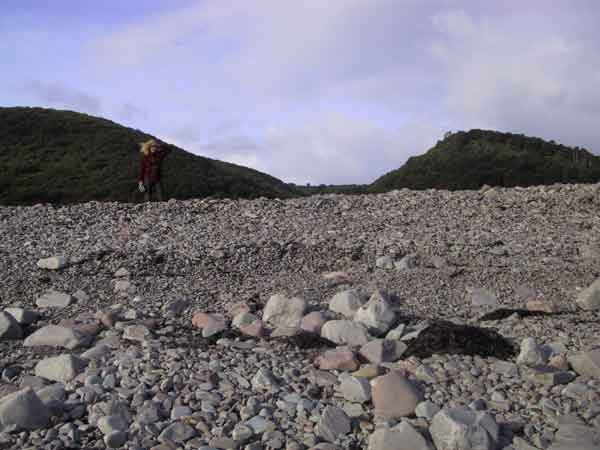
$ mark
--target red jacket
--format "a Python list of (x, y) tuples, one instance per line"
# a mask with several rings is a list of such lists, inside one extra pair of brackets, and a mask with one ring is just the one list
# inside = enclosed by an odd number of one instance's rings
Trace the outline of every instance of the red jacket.
[(157, 150), (146, 155), (142, 155), (140, 162), (140, 168), (138, 178), (138, 182), (144, 182), (155, 183), (160, 181), (162, 162), (166, 156), (170, 153), (170, 148), (162, 147)]

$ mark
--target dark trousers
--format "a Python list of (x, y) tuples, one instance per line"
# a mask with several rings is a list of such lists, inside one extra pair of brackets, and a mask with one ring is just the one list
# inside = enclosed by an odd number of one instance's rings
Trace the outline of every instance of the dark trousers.
[(155, 200), (159, 202), (163, 200), (162, 195), (162, 186), (160, 180), (155, 181), (151, 182), (147, 177), (144, 182), (145, 189), (144, 198), (145, 201), (151, 201), (152, 194)]

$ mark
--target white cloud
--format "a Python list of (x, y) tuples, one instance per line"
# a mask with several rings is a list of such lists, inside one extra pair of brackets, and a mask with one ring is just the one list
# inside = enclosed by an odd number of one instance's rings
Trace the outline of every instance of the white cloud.
[(93, 96), (80, 91), (69, 86), (64, 83), (57, 81), (46, 82), (46, 81), (33, 80), (27, 82), (22, 85), (22, 90), (35, 98), (45, 106), (51, 107), (64, 108), (95, 114), (101, 110), (101, 103), (99, 99)]

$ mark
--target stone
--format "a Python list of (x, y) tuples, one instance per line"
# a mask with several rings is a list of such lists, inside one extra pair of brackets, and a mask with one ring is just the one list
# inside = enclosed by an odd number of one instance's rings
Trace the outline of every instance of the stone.
[(82, 359), (83, 358), (89, 360), (98, 360), (110, 354), (112, 351), (110, 347), (104, 344), (100, 344), (89, 349), (80, 355)]
[(369, 379), (351, 376), (346, 376), (341, 383), (339, 389), (345, 399), (351, 402), (362, 403), (370, 401), (371, 397), (371, 386), (368, 380)]
[(345, 435), (351, 431), (351, 426), (350, 419), (344, 411), (334, 406), (329, 405), (324, 409), (317, 427), (317, 435), (329, 442), (335, 442), (340, 435)]
[(381, 256), (376, 259), (376, 267), (381, 269), (390, 270), (394, 268), (394, 260), (392, 257), (388, 255), (383, 255), (385, 256)]
[(386, 339), (391, 340), (398, 340), (402, 338), (405, 333), (406, 329), (406, 325), (404, 324), (399, 324), (398, 326), (390, 330), (386, 335)]
[(417, 256), (413, 254), (409, 254), (397, 261), (394, 261), (394, 268), (399, 271), (407, 270), (411, 270), (417, 266)]
[(253, 390), (257, 391), (264, 390), (269, 390), (278, 387), (279, 383), (271, 371), (265, 368), (260, 368), (252, 379), (251, 383)]
[(128, 438), (127, 433), (122, 431), (114, 431), (104, 436), (104, 442), (107, 448), (120, 448), (127, 442)]
[(484, 450), (495, 450), (499, 441), (500, 431), (495, 419), (488, 412), (474, 411), (468, 408), (458, 408), (448, 409), (444, 408), (434, 416), (430, 429), (431, 436), (436, 446), (437, 450), (467, 450), (471, 449)]
[(54, 384), (35, 390), (38, 397), (49, 409), (53, 410), (62, 410), (64, 401), (65, 401), (67, 396), (64, 385), (61, 383), (54, 383)]
[(275, 338), (292, 337), (297, 335), (301, 333), (301, 332), (300, 328), (296, 327), (279, 326), (274, 330), (272, 332), (270, 336), (271, 338)]
[(357, 377), (361, 377), (371, 379), (383, 374), (383, 368), (377, 365), (369, 364), (363, 366), (359, 369), (351, 373), (351, 375)]
[(344, 370), (348, 371), (352, 370), (356, 370), (359, 366), (354, 354), (351, 350), (345, 349), (330, 349), (322, 353), (315, 361), (320, 370)]
[(144, 325), (129, 325), (124, 328), (123, 333), (123, 339), (140, 342), (144, 342), (150, 339), (152, 335), (151, 331)]
[(161, 442), (169, 442), (182, 443), (187, 441), (198, 435), (195, 429), (186, 423), (177, 421), (165, 428), (159, 436), (158, 439)]
[(162, 308), (163, 312), (170, 313), (176, 317), (180, 316), (191, 306), (191, 302), (186, 299), (178, 299), (165, 304), (164, 304)]
[(467, 292), (470, 297), (471, 305), (477, 307), (492, 307), (498, 305), (498, 301), (496, 295), (489, 290), (481, 288), (468, 288)]
[(300, 323), (300, 329), (310, 333), (312, 333), (320, 335), (323, 324), (327, 321), (327, 316), (323, 312), (319, 311), (313, 311), (303, 317)]
[(544, 365), (546, 361), (544, 359), (543, 354), (541, 350), (538, 346), (534, 338), (525, 338), (521, 343), (520, 353), (517, 358), (517, 364), (526, 365), (532, 367), (542, 365)]
[(524, 378), (537, 384), (548, 386), (552, 386), (570, 383), (576, 376), (571, 372), (559, 370), (548, 366), (538, 366), (536, 367), (530, 368), (523, 373)]
[(581, 376), (600, 377), (600, 347), (595, 347), (576, 353), (572, 353), (567, 355), (568, 362), (576, 373)]
[(37, 264), (38, 268), (49, 270), (59, 270), (67, 266), (67, 261), (65, 257), (61, 256), (55, 256), (53, 257), (38, 259)]
[(104, 416), (98, 419), (97, 424), (98, 429), (105, 435), (109, 434), (115, 431), (127, 431), (129, 427), (128, 422), (122, 417), (118, 415), (107, 415), (109, 416)]
[(355, 289), (350, 289), (338, 293), (333, 296), (329, 303), (329, 309), (334, 312), (341, 314), (346, 317), (352, 319), (357, 310), (366, 303), (367, 300), (361, 292)]
[(134, 294), (137, 290), (134, 284), (130, 281), (126, 279), (117, 279), (119, 280), (115, 280), (114, 285), (113, 291), (116, 293), (121, 294)]
[(287, 297), (281, 294), (275, 294), (269, 298), (263, 312), (262, 320), (267, 323), (274, 326), (279, 326), (298, 327), (306, 310), (307, 304), (304, 299), (297, 297)]
[(325, 323), (322, 327), (321, 332), (321, 336), (337, 344), (355, 346), (361, 346), (365, 344), (369, 341), (369, 336), (365, 327), (358, 323), (348, 320), (333, 320)]
[(237, 302), (230, 306), (228, 310), (228, 312), (231, 317), (235, 317), (243, 313), (248, 313), (252, 312), (252, 310), (248, 303), (241, 301), (242, 302)]
[(242, 334), (253, 337), (260, 338), (264, 336), (266, 332), (263, 322), (261, 320), (257, 320), (247, 325), (242, 325), (238, 328)]
[(19, 324), (12, 315), (5, 312), (0, 312), (0, 340), (15, 340), (23, 338), (23, 332)]
[(38, 362), (35, 368), (35, 375), (52, 381), (56, 381), (66, 383), (70, 381), (83, 371), (87, 365), (87, 361), (69, 354), (57, 356), (44, 359)]
[(129, 277), (130, 273), (126, 268), (120, 268), (114, 273), (114, 277), (117, 278), (122, 278)]
[(600, 278), (594, 281), (589, 287), (581, 291), (577, 296), (576, 300), (576, 304), (581, 308), (585, 310), (596, 310), (600, 309)]
[(0, 399), (0, 428), (14, 426), (18, 429), (33, 430), (47, 427), (49, 425), (51, 414), (49, 410), (30, 387), (22, 390), (8, 395)]
[(23, 345), (26, 347), (39, 346), (61, 347), (71, 350), (80, 347), (88, 345), (91, 339), (90, 335), (85, 335), (71, 328), (53, 325), (48, 325), (42, 328), (41, 328), (26, 338)]
[(213, 336), (219, 333), (228, 328), (228, 324), (227, 320), (224, 316), (217, 314), (210, 314), (205, 325), (202, 329), (202, 337), (207, 338)]
[(559, 418), (559, 424), (558, 429), (555, 435), (554, 441), (548, 450), (596, 450), (600, 449), (600, 431), (594, 429), (586, 426), (577, 419), (569, 416), (563, 416)]
[(401, 358), (402, 354), (406, 351), (407, 345), (403, 342), (384, 339), (376, 339), (362, 346), (359, 353), (372, 364), (380, 364), (384, 362), (394, 362)]
[(5, 308), (4, 312), (10, 315), (21, 325), (31, 325), (39, 319), (39, 314), (34, 311), (22, 308), (16, 307)]
[(72, 299), (71, 295), (54, 291), (48, 291), (45, 293), (36, 300), (36, 305), (41, 308), (64, 308), (72, 304)]
[(531, 300), (525, 303), (526, 309), (530, 311), (537, 312), (542, 312), (550, 314), (554, 314), (560, 312), (561, 310), (560, 306), (554, 302), (550, 301), (536, 300)]
[(369, 450), (434, 450), (431, 444), (417, 431), (413, 427), (410, 423), (404, 421), (392, 428), (381, 428), (374, 431), (369, 438)]
[(236, 328), (242, 327), (246, 325), (249, 325), (258, 320), (260, 320), (255, 315), (247, 311), (242, 311), (233, 318), (232, 322), (232, 326)]
[(375, 378), (371, 381), (374, 410), (376, 416), (387, 419), (397, 419), (414, 414), (417, 404), (423, 400), (423, 394), (417, 387), (401, 374), (396, 371), (392, 371), (386, 375)]
[(434, 403), (430, 401), (425, 401), (419, 403), (415, 409), (415, 415), (420, 418), (424, 418), (430, 421), (440, 410), (440, 407)]
[(364, 325), (372, 333), (376, 335), (381, 335), (387, 332), (395, 322), (396, 316), (389, 302), (389, 298), (387, 294), (381, 290), (377, 290), (370, 298), (368, 302), (359, 308), (356, 312), (354, 318), (355, 321)]

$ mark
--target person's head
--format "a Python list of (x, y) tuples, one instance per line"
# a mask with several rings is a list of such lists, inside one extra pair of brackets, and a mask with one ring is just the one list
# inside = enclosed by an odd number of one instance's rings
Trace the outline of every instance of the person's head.
[(157, 140), (153, 139), (149, 139), (149, 140), (140, 144), (140, 151), (146, 156), (158, 150), (160, 146), (160, 144)]

